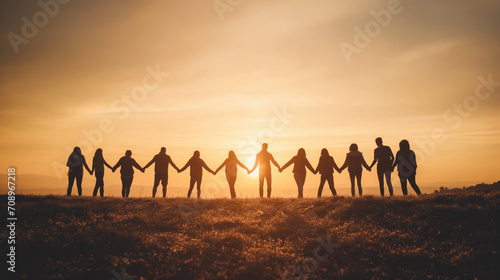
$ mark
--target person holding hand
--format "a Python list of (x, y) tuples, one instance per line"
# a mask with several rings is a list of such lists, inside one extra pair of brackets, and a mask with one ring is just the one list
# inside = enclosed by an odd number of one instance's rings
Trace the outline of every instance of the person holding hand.
[(272, 180), (271, 163), (273, 163), (279, 170), (280, 166), (275, 160), (271, 153), (268, 152), (268, 144), (263, 142), (262, 146), (262, 150), (257, 154), (254, 166), (248, 173), (249, 174), (253, 172), (259, 164), (259, 191), (260, 197), (263, 197), (263, 192), (264, 180), (268, 181), (267, 182), (267, 197), (270, 198), (272, 189)]
[(357, 181), (358, 189), (360, 197), (362, 194), (362, 187), (361, 183), (362, 171), (362, 165), (369, 171), (371, 171), (371, 169), (367, 164), (361, 152), (359, 152), (357, 144), (353, 143), (349, 148), (350, 152), (347, 154), (346, 159), (342, 167), (340, 168), (339, 173), (347, 167), (350, 175), (351, 186), (351, 190), (352, 196), (355, 196), (355, 178)]
[(235, 185), (235, 184), (237, 177), (237, 167), (238, 165), (243, 168), (248, 172), (249, 170), (246, 166), (239, 161), (234, 152), (235, 151), (229, 151), (227, 159), (215, 170), (214, 175), (217, 174), (225, 165), (225, 172), (226, 178), (230, 188), (231, 197), (232, 199), (236, 198)]
[(295, 156), (289, 161), (281, 168), (278, 170), (281, 172), (293, 163), (294, 165), (293, 171), (295, 180), (298, 188), (298, 198), (303, 198), (303, 187), (305, 183), (306, 175), (306, 166), (313, 174), (317, 173), (311, 165), (306, 157), (306, 153), (304, 149), (300, 148)]
[(397, 165), (398, 174), (400, 179), (403, 195), (408, 195), (407, 182), (409, 182), (414, 191), (419, 195), (421, 195), (421, 191), (416, 183), (416, 175), (417, 165), (416, 156), (414, 151), (410, 150), (410, 143), (406, 140), (402, 140), (399, 144), (400, 150), (396, 154), (395, 160), (392, 167), (393, 171)]
[(191, 159), (187, 162), (185, 166), (178, 171), (179, 173), (190, 167), (190, 187), (188, 191), (187, 197), (190, 198), (195, 182), (197, 186), (197, 198), (200, 198), (201, 194), (201, 183), (202, 179), (203, 169), (204, 168), (209, 172), (215, 175), (215, 172), (210, 169), (200, 157), (200, 151), (195, 151)]
[(107, 163), (103, 157), (103, 152), (101, 148), (98, 148), (95, 153), (94, 157), (93, 158), (92, 168), (92, 172), (95, 172), (96, 184), (93, 192), (93, 196), (97, 195), (98, 189), (100, 192), (100, 196), (103, 197), (104, 193), (104, 183), (103, 179), (104, 175), (104, 166), (109, 167), (107, 168), (112, 169), (112, 167)]
[(163, 189), (163, 198), (166, 198), (167, 187), (168, 181), (168, 171), (169, 163), (175, 170), (179, 171), (178, 167), (174, 163), (169, 155), (166, 154), (166, 148), (162, 147), (159, 153), (153, 157), (153, 158), (145, 167), (144, 165), (144, 170), (154, 163), (155, 163), (155, 173), (154, 184), (152, 193), (152, 197), (155, 198), (156, 192), (158, 187), (161, 181)]
[(334, 160), (332, 156), (330, 156), (328, 151), (326, 148), (322, 148), (321, 155), (317, 167), (315, 171), (320, 173), (321, 175), (320, 183), (317, 197), (321, 197), (323, 189), (325, 182), (328, 182), (331, 191), (334, 197), (337, 195), (336, 191), (334, 187), (334, 182), (333, 177), (334, 169), (340, 173), (340, 171)]
[(121, 158), (113, 168), (112, 171), (115, 172), (117, 168), (121, 166), (121, 170), (120, 171), (121, 175), (122, 187), (122, 197), (129, 197), (132, 182), (133, 182), (134, 171), (133, 168), (134, 167), (144, 173), (144, 169), (131, 157), (132, 153), (132, 150), (127, 150), (124, 157)]
[(67, 196), (71, 196), (72, 189), (75, 179), (77, 180), (78, 195), (82, 197), (82, 189), (83, 169), (84, 166), (91, 176), (93, 173), (89, 168), (83, 155), (79, 147), (75, 147), (73, 151), (68, 158), (67, 163), (68, 168), (69, 166), (68, 177), (68, 183)]

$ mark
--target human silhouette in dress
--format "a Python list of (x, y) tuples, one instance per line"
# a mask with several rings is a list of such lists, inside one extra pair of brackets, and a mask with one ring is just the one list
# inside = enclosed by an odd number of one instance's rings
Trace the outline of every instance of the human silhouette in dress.
[(72, 189), (75, 179), (77, 183), (78, 195), (82, 197), (82, 189), (83, 169), (84, 166), (91, 176), (93, 171), (90, 170), (82, 153), (80, 147), (75, 147), (73, 151), (68, 158), (67, 163), (68, 168), (69, 166), (68, 177), (68, 183), (67, 196), (71, 196)]
[(243, 168), (248, 172), (249, 170), (246, 166), (239, 161), (234, 152), (235, 151), (229, 151), (228, 156), (228, 158), (215, 170), (214, 175), (225, 166), (225, 173), (228, 184), (229, 184), (231, 197), (232, 199), (236, 198), (235, 185), (235, 184), (237, 177), (237, 167), (238, 165)]
[(350, 175), (351, 186), (351, 190), (352, 196), (355, 196), (355, 178), (358, 186), (358, 190), (360, 197), (362, 194), (362, 187), (361, 183), (362, 173), (362, 165), (369, 171), (371, 171), (371, 169), (367, 164), (361, 152), (358, 151), (358, 147), (356, 143), (351, 144), (349, 150), (351, 151), (347, 154), (346, 159), (343, 165), (340, 169), (340, 172), (347, 167)]
[(410, 149), (410, 143), (406, 140), (402, 140), (399, 144), (400, 149), (397, 153), (395, 159), (394, 164), (392, 168), (398, 167), (398, 174), (400, 179), (403, 195), (408, 195), (407, 186), (407, 182), (410, 182), (411, 186), (419, 196), (421, 192), (417, 184), (415, 179), (417, 166), (416, 157), (415, 153)]
[(153, 158), (144, 168), (144, 170), (154, 163), (155, 163), (155, 173), (154, 184), (152, 194), (153, 199), (156, 194), (158, 186), (161, 182), (163, 189), (163, 198), (167, 197), (166, 196), (168, 180), (168, 167), (170, 163), (173, 167), (173, 168), (179, 171), (178, 167), (174, 164), (170, 156), (166, 154), (166, 148), (162, 147), (159, 153), (153, 157)]
[(268, 143), (262, 143), (262, 150), (257, 154), (254, 166), (248, 173), (248, 174), (252, 173), (256, 168), (259, 164), (259, 191), (260, 197), (263, 197), (263, 193), (264, 179), (266, 180), (267, 184), (267, 195), (268, 199), (271, 196), (272, 184), (271, 161), (279, 170), (280, 167), (273, 157), (272, 154), (267, 151), (268, 147)]
[(112, 169), (113, 172), (115, 172), (117, 168), (121, 166), (120, 175), (121, 173), (122, 189), (122, 197), (129, 197), (131, 186), (133, 181), (134, 171), (134, 167), (144, 173), (144, 169), (131, 157), (132, 153), (132, 150), (127, 150), (124, 157), (122, 157)]
[(294, 165), (293, 171), (295, 180), (298, 188), (298, 198), (303, 198), (303, 187), (305, 183), (306, 175), (306, 166), (313, 174), (317, 173), (312, 166), (306, 157), (306, 153), (304, 149), (300, 148), (295, 156), (289, 161), (281, 168), (278, 170), (281, 172), (293, 163)]
[(103, 197), (104, 195), (104, 183), (103, 179), (104, 175), (104, 166), (109, 167), (107, 168), (112, 169), (112, 167), (107, 163), (103, 157), (103, 152), (101, 148), (98, 148), (95, 153), (93, 160), (92, 167), (92, 171), (95, 175), (96, 181), (95, 187), (93, 192), (93, 196), (97, 195), (98, 189), (100, 192), (100, 196)]
[(187, 162), (185, 166), (178, 171), (179, 173), (190, 167), (190, 187), (188, 192), (187, 197), (190, 198), (195, 182), (197, 186), (197, 198), (200, 198), (201, 194), (201, 184), (202, 180), (203, 168), (205, 168), (209, 173), (215, 174), (215, 172), (210, 169), (200, 157), (200, 151), (195, 151), (191, 159)]
[(378, 177), (381, 196), (384, 196), (384, 176), (385, 176), (390, 195), (393, 196), (393, 188), (391, 180), (391, 174), (393, 169), (392, 166), (394, 162), (394, 156), (390, 147), (383, 145), (382, 138), (378, 137), (375, 141), (378, 147), (374, 150), (374, 159), (370, 167), (371, 169), (378, 161), (377, 168), (377, 173)]
[(321, 197), (323, 189), (325, 182), (328, 182), (331, 191), (333, 196), (338, 195), (334, 187), (334, 181), (333, 177), (334, 169), (340, 173), (340, 171), (334, 160), (332, 156), (330, 156), (328, 151), (325, 147), (321, 151), (321, 155), (316, 169), (315, 171), (321, 173), (321, 178), (317, 197)]

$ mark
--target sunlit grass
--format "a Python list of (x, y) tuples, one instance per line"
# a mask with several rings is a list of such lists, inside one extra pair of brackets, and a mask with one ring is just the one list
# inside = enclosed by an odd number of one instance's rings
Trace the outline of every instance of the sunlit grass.
[[(112, 279), (111, 270), (125, 268), (127, 273), (143, 279), (276, 279), (289, 270), (288, 277), (307, 272), (307, 279), (398, 278), (467, 279), (477, 277), (482, 279), (498, 273), (498, 209), (500, 194), (498, 182), (495, 187), (482, 187), (473, 190), (420, 196), (385, 198), (369, 196), (352, 198), (344, 197), (313, 199), (217, 199), (209, 200), (169, 199), (105, 198), (49, 196), (18, 196), (19, 214), (22, 218), (19, 224), (18, 271), (29, 278), (56, 279)], [(325, 240), (329, 238), (340, 245), (313, 269), (306, 270), (301, 265), (309, 258), (313, 258), (319, 239)]]

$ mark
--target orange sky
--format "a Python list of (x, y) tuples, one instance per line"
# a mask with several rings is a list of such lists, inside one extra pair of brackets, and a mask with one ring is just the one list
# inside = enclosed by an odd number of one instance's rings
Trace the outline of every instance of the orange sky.
[[(38, 4), (3, 1), (0, 13), (1, 46), (0, 83), (0, 173), (6, 173), (7, 167), (16, 166), (19, 176), (43, 175), (57, 178), (62, 189), (66, 184), (64, 165), (71, 149), (80, 144), (89, 163), (97, 146), (103, 148), (106, 160), (112, 165), (130, 148), (139, 164), (144, 165), (164, 146), (177, 165), (183, 165), (197, 148), (210, 167), (215, 168), (226, 158), (228, 150), (234, 150), (244, 163), (251, 165), (258, 147), (264, 140), (281, 166), (303, 146), (311, 163), (316, 166), (321, 148), (327, 147), (338, 164), (342, 164), (351, 143), (356, 142), (370, 164), (373, 158), (374, 140), (379, 135), (396, 153), (400, 139), (408, 139), (420, 162), (417, 180), (422, 186), (458, 186), (499, 180), (500, 141), (500, 28), (497, 17), (500, 5), (497, 1), (345, 1), (318, 0), (308, 1), (219, 1), (216, 9), (211, 1), (75, 1), (55, 6), (48, 0), (50, 15)], [(282, 195), (296, 195), (291, 168), (282, 173), (274, 172), (275, 192), (289, 188), (294, 192), (283, 191)], [(257, 178), (240, 173), (237, 188), (257, 195)], [(187, 188), (188, 173), (170, 175), (170, 186)], [(153, 179), (153, 168), (135, 177), (147, 186)], [(344, 188), (350, 183), (345, 172), (335, 177), (337, 187)], [(376, 186), (376, 174), (364, 172), (364, 186)], [(309, 174), (306, 189), (316, 189), (320, 177)], [(106, 184), (119, 184), (119, 175), (108, 172), (105, 178)], [(87, 173), (83, 193), (88, 194), (94, 181)], [(26, 22), (39, 24), (35, 33), (26, 26)], [(211, 184), (212, 176), (206, 173), (204, 186)], [(400, 190), (397, 176), (393, 174), (395, 189)], [(222, 188), (220, 196), (229, 196), (229, 190)], [(432, 133), (443, 134), (433, 140)]]

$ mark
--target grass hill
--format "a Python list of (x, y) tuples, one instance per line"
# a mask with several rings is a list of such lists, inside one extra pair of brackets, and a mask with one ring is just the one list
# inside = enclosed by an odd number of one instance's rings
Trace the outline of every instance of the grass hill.
[[(499, 274), (499, 221), (500, 181), (492, 185), (481, 185), (452, 191), (443, 189), (433, 194), (407, 197), (326, 197), (319, 199), (219, 199), (207, 200), (171, 199), (66, 197), (62, 196), (17, 196), (17, 243), (16, 276), (30, 279), (134, 279), (220, 279), (496, 279)], [(1, 210), (6, 209), (7, 196), (1, 196)], [(5, 243), (2, 239), (2, 255), (5, 259)]]

